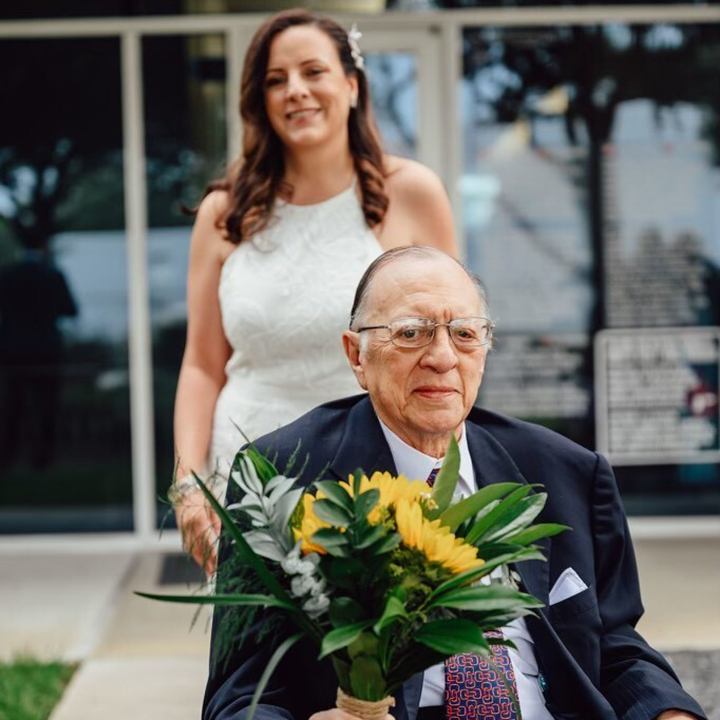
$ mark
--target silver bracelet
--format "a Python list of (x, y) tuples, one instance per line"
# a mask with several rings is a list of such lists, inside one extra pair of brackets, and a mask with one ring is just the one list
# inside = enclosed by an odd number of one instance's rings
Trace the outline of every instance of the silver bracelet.
[(190, 474), (174, 481), (168, 491), (168, 498), (173, 505), (180, 504), (184, 498), (193, 493), (200, 490), (194, 475)]

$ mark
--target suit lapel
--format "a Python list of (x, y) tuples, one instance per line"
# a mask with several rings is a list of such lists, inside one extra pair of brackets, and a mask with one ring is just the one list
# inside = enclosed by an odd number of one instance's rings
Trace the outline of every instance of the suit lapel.
[(356, 469), (361, 468), (369, 476), (376, 471), (389, 472), (393, 475), (397, 475), (395, 464), (370, 400), (367, 396), (350, 410), (343, 435), (335, 456), (330, 463), (329, 469), (340, 480), (346, 481)]
[[(465, 425), (468, 436), (468, 445), (478, 488), (500, 482), (515, 482), (527, 484), (526, 480), (511, 457), (502, 445), (484, 428), (468, 419)], [(546, 561), (529, 561), (519, 563), (516, 568), (522, 579), (525, 589), (547, 605), (549, 596), (549, 563), (551, 546), (549, 537), (535, 543), (541, 548)], [(482, 557), (482, 547), (479, 553)]]

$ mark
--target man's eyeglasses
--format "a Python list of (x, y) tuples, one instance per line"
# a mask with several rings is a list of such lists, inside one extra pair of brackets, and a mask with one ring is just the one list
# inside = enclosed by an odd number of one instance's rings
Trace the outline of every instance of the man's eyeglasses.
[(479, 317), (455, 318), (448, 323), (437, 323), (427, 318), (400, 318), (386, 325), (370, 326), (359, 328), (357, 332), (384, 329), (389, 330), (391, 342), (398, 347), (409, 348), (419, 348), (427, 346), (433, 341), (437, 327), (447, 327), (450, 337), (456, 348), (460, 350), (470, 351), (491, 342), (495, 324), (486, 318)]

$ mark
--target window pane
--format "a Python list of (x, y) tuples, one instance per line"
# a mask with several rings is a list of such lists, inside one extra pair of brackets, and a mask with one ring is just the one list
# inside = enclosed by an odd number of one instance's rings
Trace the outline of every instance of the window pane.
[[(197, 205), (208, 181), (223, 174), (226, 148), (225, 57), (224, 35), (144, 37), (142, 46), (149, 219), (148, 248), (151, 305), (156, 449), (156, 488), (158, 497), (164, 497), (173, 478), (173, 404), (186, 333), (186, 283), (190, 236), (193, 217), (183, 212), (182, 207), (191, 208)], [(174, 523), (165, 503), (158, 504), (158, 523)]]
[(119, 47), (118, 39), (0, 41), (0, 95), (13, 101), (0, 116), (0, 453), (2, 488), (0, 499), (0, 533), (123, 530), (132, 529), (128, 362), (126, 240), (124, 232)]
[(417, 131), (418, 109), (417, 74), (417, 57), (411, 52), (383, 52), (366, 54), (365, 60), (375, 118), (380, 130), (385, 152), (413, 159), (417, 159)]
[[(720, 486), (717, 396), (718, 343), (714, 334), (692, 330), (720, 324), (720, 98), (717, 81), (719, 27), (663, 24), (532, 28), (467, 28), (463, 35), (464, 71), (461, 93), (466, 165), (460, 183), (470, 266), (487, 282), (492, 309), (499, 321), (497, 347), (489, 361), (480, 400), (485, 407), (546, 424), (590, 448), (606, 451), (615, 468), (628, 510), (644, 514), (720, 512)], [(630, 441), (618, 442), (631, 417), (645, 430)], [(664, 393), (662, 404), (653, 394)]]

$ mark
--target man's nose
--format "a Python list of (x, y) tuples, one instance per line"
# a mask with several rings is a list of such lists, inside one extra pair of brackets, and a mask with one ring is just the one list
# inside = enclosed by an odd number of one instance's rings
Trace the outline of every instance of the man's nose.
[(453, 369), (458, 363), (457, 351), (450, 337), (449, 328), (442, 326), (436, 327), (434, 337), (430, 344), (426, 347), (420, 362), (421, 366), (433, 369), (437, 372), (447, 372)]

